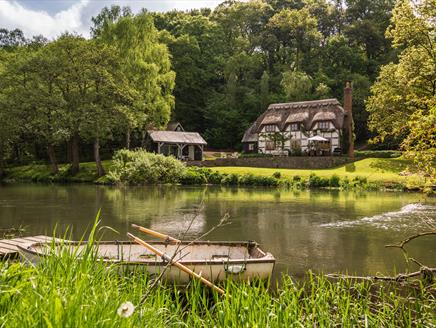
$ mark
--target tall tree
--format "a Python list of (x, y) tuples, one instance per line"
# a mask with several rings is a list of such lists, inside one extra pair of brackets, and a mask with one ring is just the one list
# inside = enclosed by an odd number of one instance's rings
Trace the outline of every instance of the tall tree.
[(390, 63), (382, 68), (376, 83), (371, 88), (371, 95), (367, 103), (367, 109), (370, 114), (369, 123), (371, 129), (378, 133), (377, 141), (382, 141), (387, 137), (394, 137), (402, 140), (409, 132), (409, 122), (413, 114), (420, 110), (424, 116), (436, 102), (436, 36), (434, 32), (435, 0), (425, 0), (415, 6), (408, 0), (399, 0), (396, 5), (393, 13), (392, 22), (386, 34), (393, 40), (393, 45), (401, 51), (398, 63)]
[(130, 130), (137, 128), (144, 134), (146, 128), (151, 127), (159, 128), (165, 126), (170, 118), (171, 111), (174, 106), (174, 98), (172, 94), (174, 87), (175, 74), (171, 69), (170, 56), (166, 45), (160, 42), (158, 32), (153, 23), (153, 19), (150, 14), (143, 12), (135, 16), (129, 14), (120, 16), (116, 15), (115, 21), (110, 17), (104, 21), (98, 29), (98, 41), (114, 46), (117, 50), (119, 55), (124, 61), (123, 70), (124, 75), (129, 77), (130, 88), (137, 91), (135, 100), (130, 108), (124, 113), (127, 132), (126, 142), (129, 147)]

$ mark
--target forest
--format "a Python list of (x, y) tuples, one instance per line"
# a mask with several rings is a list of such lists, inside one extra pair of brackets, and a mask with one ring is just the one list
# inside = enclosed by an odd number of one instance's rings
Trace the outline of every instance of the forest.
[[(213, 9), (181, 11), (133, 13), (128, 7), (110, 6), (92, 18), (91, 38), (87, 39), (77, 34), (65, 33), (53, 41), (41, 36), (26, 36), (19, 30), (0, 29), (0, 175), (5, 165), (49, 160), (54, 173), (59, 162), (70, 162), (72, 174), (79, 172), (81, 161), (96, 160), (99, 175), (104, 174), (101, 158), (110, 158), (115, 149), (137, 147), (143, 143), (145, 131), (150, 128), (162, 128), (171, 120), (180, 121), (187, 131), (198, 131), (204, 136), (210, 148), (239, 150), (241, 137), (246, 129), (270, 103), (329, 98), (342, 100), (344, 81), (351, 81), (353, 86), (353, 110), (356, 145), (377, 149), (405, 149), (420, 163), (431, 163), (436, 157), (436, 57), (435, 34), (436, 0), (426, 0), (416, 3), (409, 0), (252, 0), (244, 2), (227, 0)], [(431, 164), (425, 169), (435, 171)]]

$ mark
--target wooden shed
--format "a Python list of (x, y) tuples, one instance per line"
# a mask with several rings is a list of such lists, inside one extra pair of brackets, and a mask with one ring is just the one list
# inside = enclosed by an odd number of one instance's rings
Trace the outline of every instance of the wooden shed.
[(150, 150), (156, 153), (168, 156), (171, 155), (181, 160), (202, 160), (204, 147), (207, 145), (206, 141), (202, 138), (200, 134), (196, 132), (172, 131), (159, 131), (151, 130), (147, 132), (151, 143)]

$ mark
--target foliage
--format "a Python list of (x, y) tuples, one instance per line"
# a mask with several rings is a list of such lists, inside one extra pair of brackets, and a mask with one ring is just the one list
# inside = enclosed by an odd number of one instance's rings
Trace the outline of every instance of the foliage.
[(158, 154), (149, 153), (142, 149), (133, 150), (121, 149), (114, 154), (112, 165), (108, 177), (111, 182), (118, 183), (136, 185), (166, 183), (177, 183), (184, 176), (186, 168), (182, 162), (170, 156), (165, 156)]
[(418, 111), (412, 115), (411, 119), (409, 122), (409, 133), (403, 142), (403, 148), (407, 151), (406, 156), (413, 159), (418, 168), (430, 177), (430, 183), (436, 183), (436, 105), (433, 105), (430, 109), (428, 115), (424, 115), (422, 111)]
[[(211, 171), (212, 170), (199, 167), (188, 167), (180, 181), (182, 185), (198, 185), (207, 184), (209, 181), (209, 177), (211, 173)], [(221, 175), (219, 178), (219, 183), (221, 179)]]
[(243, 158), (250, 158), (267, 157), (273, 157), (273, 155), (272, 154), (260, 153), (242, 153), (238, 155), (240, 156), (238, 157)]
[(386, 33), (388, 37), (392, 39), (393, 46), (400, 51), (398, 63), (390, 63), (382, 68), (376, 83), (371, 88), (371, 95), (367, 103), (367, 109), (370, 114), (369, 127), (378, 134), (374, 141), (382, 141), (387, 137), (394, 137), (402, 141), (410, 131), (410, 127), (416, 126), (420, 123), (413, 120), (420, 117), (414, 113), (420, 111), (421, 115), (428, 115), (431, 107), (435, 105), (436, 93), (436, 67), (435, 63), (436, 51), (436, 37), (434, 33), (434, 23), (435, 11), (434, 0), (425, 0), (414, 5), (410, 0), (399, 0), (394, 8), (391, 23)]
[(376, 158), (397, 158), (403, 155), (401, 151), (383, 150), (361, 150), (359, 151), (355, 151), (354, 153), (355, 157)]
[(151, 15), (144, 12), (134, 16), (127, 7), (122, 10), (116, 6), (112, 6), (110, 10), (106, 8), (94, 19), (93, 32), (97, 40), (105, 44), (109, 44), (117, 49), (119, 55), (124, 61), (122, 68), (124, 74), (129, 77), (128, 84), (135, 92), (134, 102), (127, 108), (123, 108), (126, 124), (130, 130), (136, 128), (144, 129), (148, 126), (163, 127), (168, 123), (171, 111), (174, 105), (174, 99), (172, 93), (174, 86), (175, 75), (171, 68), (170, 56), (166, 45), (159, 42), (159, 35), (154, 25)]
[(210, 146), (221, 149), (238, 147), (244, 131), (266, 108), (269, 103), (335, 97), (341, 100), (345, 80), (353, 80), (355, 93), (353, 110), (358, 142), (365, 142), (368, 137), (366, 122), (368, 115), (364, 108), (364, 102), (380, 66), (396, 57), (384, 35), (390, 19), (393, 3), (389, 0), (369, 0), (345, 1), (345, 5), (319, 0), (294, 2), (250, 0), (245, 2), (227, 0), (212, 11), (202, 10), (192, 10), (187, 12), (175, 11), (153, 14), (157, 28), (162, 31), (161, 38), (168, 46), (173, 57), (172, 66), (176, 73), (175, 97), (176, 101), (174, 117), (190, 130), (198, 131), (204, 134)]

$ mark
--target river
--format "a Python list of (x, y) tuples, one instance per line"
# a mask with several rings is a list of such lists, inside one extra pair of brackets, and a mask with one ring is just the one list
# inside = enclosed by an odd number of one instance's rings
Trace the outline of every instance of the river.
[[(295, 191), (255, 188), (190, 187), (172, 186), (140, 187), (119, 188), (115, 187), (87, 185), (18, 185), (0, 186), (0, 228), (25, 227), (25, 235), (50, 234), (56, 228), (59, 234), (69, 230), (73, 238), (80, 238), (93, 223), (97, 212), (101, 209), (101, 226), (108, 226), (119, 233), (105, 227), (99, 230), (105, 240), (124, 240), (132, 222), (185, 239), (195, 238), (214, 227), (227, 212), (231, 223), (214, 231), (206, 238), (210, 240), (254, 240), (260, 243), (263, 249), (273, 253), (277, 260), (275, 275), (285, 272), (301, 278), (308, 269), (317, 272), (345, 272), (359, 274), (389, 274), (404, 270), (404, 260), (399, 249), (384, 248), (384, 245), (397, 242), (408, 236), (429, 229), (428, 223), (436, 225), (436, 199), (413, 193), (317, 191)], [(431, 236), (415, 240), (409, 245), (410, 255), (429, 266), (436, 266), (436, 238)]]

